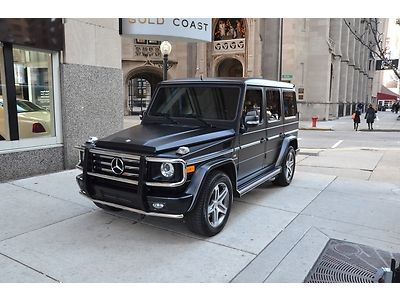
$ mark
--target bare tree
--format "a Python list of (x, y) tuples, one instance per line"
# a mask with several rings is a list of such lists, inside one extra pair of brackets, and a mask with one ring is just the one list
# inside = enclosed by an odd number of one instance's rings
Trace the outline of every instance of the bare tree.
[[(386, 45), (383, 33), (379, 31), (378, 26), (380, 24), (379, 19), (375, 18), (364, 18), (360, 21), (365, 27), (365, 31), (357, 32), (351, 25), (349, 21), (345, 19), (343, 19), (346, 25), (349, 29), (351, 33), (355, 38), (359, 42), (370, 50), (373, 54), (375, 59), (379, 59), (382, 60), (382, 64), (389, 69), (393, 70), (394, 74), (400, 79), (400, 72), (393, 63), (389, 56), (389, 50)], [(396, 19), (396, 24), (400, 25), (400, 19)]]

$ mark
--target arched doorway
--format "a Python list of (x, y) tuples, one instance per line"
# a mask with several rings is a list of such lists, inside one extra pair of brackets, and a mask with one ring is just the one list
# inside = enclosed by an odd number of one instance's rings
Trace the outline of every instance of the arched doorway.
[(160, 70), (152, 68), (142, 68), (131, 71), (128, 76), (127, 85), (127, 101), (126, 103), (129, 114), (140, 114), (147, 109), (149, 103), (156, 86), (162, 79), (162, 75)]
[(218, 65), (216, 75), (217, 73), (217, 77), (243, 77), (243, 67), (242, 63), (238, 60), (233, 58), (226, 58)]

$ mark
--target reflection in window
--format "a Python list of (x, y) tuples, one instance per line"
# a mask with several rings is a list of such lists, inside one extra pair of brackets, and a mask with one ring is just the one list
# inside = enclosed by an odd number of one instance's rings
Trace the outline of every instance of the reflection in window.
[(131, 78), (128, 83), (128, 107), (131, 114), (138, 114), (142, 113), (147, 107), (150, 102), (151, 98), (151, 85), (149, 81), (143, 78)]
[(245, 122), (250, 121), (257, 121), (261, 123), (262, 119), (261, 109), (262, 105), (262, 91), (258, 89), (256, 90), (251, 90), (251, 89), (246, 91), (245, 101), (244, 104), (244, 108)]
[(6, 123), (7, 118), (6, 117), (7, 113), (3, 101), (6, 101), (5, 96), (5, 87), (4, 76), (4, 72), (3, 53), (1, 45), (0, 48), (0, 141), (3, 140), (8, 139), (8, 127)]
[(170, 87), (164, 87), (160, 88), (152, 105), (148, 115), (153, 116), (163, 116), (187, 118), (198, 118), (214, 120), (234, 120), (236, 116), (236, 110), (239, 97), (240, 89), (236, 87), (193, 87), (187, 86), (178, 87), (172, 86)]
[(284, 113), (286, 118), (287, 117), (296, 116), (297, 114), (296, 100), (295, 96), (295, 92), (290, 91), (285, 91), (284, 90), (283, 95)]
[(36, 51), (14, 48), (13, 51), (15, 88), (16, 92), (17, 104), (19, 135), (20, 139), (27, 138), (49, 136), (55, 136), (54, 123), (53, 88), (52, 80), (51, 53), (47, 52)]
[(267, 90), (266, 93), (266, 114), (268, 122), (271, 122), (275, 121), (280, 120), (281, 116), (280, 95), (280, 91), (278, 90)]

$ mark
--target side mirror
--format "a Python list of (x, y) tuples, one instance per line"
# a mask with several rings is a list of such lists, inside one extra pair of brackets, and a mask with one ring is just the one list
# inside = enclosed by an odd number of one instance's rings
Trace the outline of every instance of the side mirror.
[(253, 127), (259, 125), (259, 116), (256, 111), (251, 111), (247, 113), (246, 112), (245, 120), (245, 124), (246, 126)]
[(146, 114), (147, 113), (146, 110), (142, 112), (139, 116), (139, 117), (141, 121)]

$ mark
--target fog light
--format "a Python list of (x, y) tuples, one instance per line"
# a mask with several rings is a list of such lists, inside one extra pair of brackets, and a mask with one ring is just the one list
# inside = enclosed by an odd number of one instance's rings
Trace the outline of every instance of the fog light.
[(173, 164), (168, 162), (165, 162), (161, 164), (160, 171), (163, 176), (167, 178), (169, 178), (173, 176), (174, 174), (174, 168)]
[(156, 209), (161, 209), (166, 205), (163, 203), (152, 203), (152, 206)]

